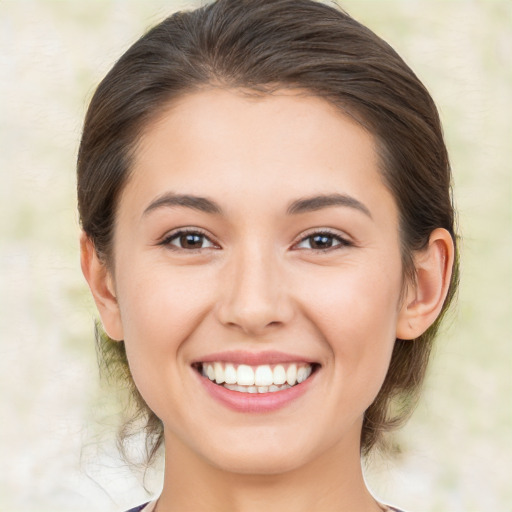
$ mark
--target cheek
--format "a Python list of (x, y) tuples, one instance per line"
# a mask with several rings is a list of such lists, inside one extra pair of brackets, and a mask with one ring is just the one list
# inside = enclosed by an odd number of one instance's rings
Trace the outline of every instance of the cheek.
[(333, 378), (341, 379), (352, 378), (355, 384), (362, 383), (361, 389), (367, 389), (371, 384), (374, 388), (372, 392), (377, 392), (386, 374), (395, 340), (401, 285), (401, 271), (399, 267), (391, 273), (380, 265), (368, 265), (356, 266), (315, 279), (315, 286), (305, 283), (304, 294), (308, 299), (310, 319), (323, 339), (329, 346), (331, 357), (330, 363), (334, 366)]
[(206, 275), (191, 277), (187, 269), (182, 269), (154, 261), (147, 264), (134, 262), (131, 266), (132, 272), (120, 269), (119, 275), (128, 276), (118, 284), (119, 302), (126, 343), (150, 345), (154, 348), (167, 349), (174, 349), (200, 319), (204, 304), (211, 300), (211, 289), (203, 285), (211, 278)]
[[(374, 331), (377, 335), (380, 331), (385, 336), (387, 332), (394, 332), (398, 312), (401, 286), (401, 275), (397, 268), (392, 274), (379, 265), (376, 269), (372, 270), (369, 265), (360, 265), (349, 268), (335, 269), (322, 275), (312, 275), (310, 279), (306, 280), (302, 278), (303, 285), (301, 295), (307, 298), (307, 304), (316, 311), (316, 317), (320, 319), (322, 324), (329, 324), (347, 333), (359, 338), (362, 334)], [(371, 338), (366, 341), (371, 342)]]
[(125, 345), (131, 372), (137, 387), (148, 404), (153, 410), (158, 411), (159, 407), (157, 402), (165, 399), (162, 393), (178, 389), (180, 385), (179, 378), (182, 368), (179, 364), (182, 353), (181, 348), (200, 323), (212, 300), (210, 288), (204, 286), (206, 275), (199, 279), (191, 279), (187, 272), (177, 268), (171, 268), (167, 265), (153, 262), (147, 264), (131, 262), (125, 268), (119, 267), (118, 275), (124, 277), (117, 284), (120, 311), (123, 325)]

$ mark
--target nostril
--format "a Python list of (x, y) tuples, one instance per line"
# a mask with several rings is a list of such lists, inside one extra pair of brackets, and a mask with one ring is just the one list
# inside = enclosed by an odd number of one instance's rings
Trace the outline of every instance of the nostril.
[(231, 275), (227, 285), (223, 291), (223, 295), (219, 297), (215, 309), (217, 319), (226, 327), (237, 328), (247, 334), (258, 334), (264, 332), (270, 328), (275, 328), (287, 324), (294, 315), (293, 301), (288, 292), (287, 287), (272, 275), (269, 269), (273, 264), (264, 264), (265, 258), (261, 257), (256, 263), (252, 262), (241, 266), (238, 272)]

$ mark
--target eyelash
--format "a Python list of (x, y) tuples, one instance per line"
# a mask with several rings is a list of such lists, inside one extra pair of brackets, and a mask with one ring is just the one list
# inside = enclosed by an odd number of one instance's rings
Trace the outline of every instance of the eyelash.
[[(159, 245), (165, 246), (172, 250), (178, 251), (183, 250), (189, 252), (197, 252), (214, 247), (215, 248), (219, 248), (219, 246), (213, 242), (206, 233), (198, 229), (181, 229), (181, 230), (171, 233), (160, 242)], [(321, 230), (315, 231), (301, 237), (292, 247), (296, 247), (296, 250), (306, 250), (309, 248), (301, 248), (296, 246), (308, 240), (312, 241), (314, 237), (319, 237), (329, 238), (338, 244), (325, 248), (315, 248), (311, 247), (308, 249), (318, 253), (324, 253), (338, 249), (353, 246), (353, 243), (340, 235), (327, 229), (323, 229)], [(173, 244), (172, 242), (176, 240), (180, 240), (180, 238), (189, 235), (193, 235), (208, 241), (212, 246), (206, 247), (192, 248), (188, 249), (184, 247), (180, 247)]]
[(211, 247), (204, 247), (188, 249), (184, 247), (180, 247), (172, 244), (173, 240), (179, 240), (181, 237), (189, 235), (194, 235), (206, 240), (210, 243), (212, 247), (218, 247), (215, 243), (211, 241), (210, 237), (204, 232), (197, 228), (195, 229), (181, 229), (172, 233), (167, 236), (161, 241), (159, 245), (165, 246), (172, 250), (176, 250), (177, 251), (181, 250), (198, 252), (205, 249), (209, 249)]
[[(353, 246), (354, 244), (339, 234), (328, 229), (319, 229), (321, 230), (314, 231), (306, 235), (301, 237), (299, 241), (294, 244), (294, 248), (295, 247), (307, 240), (311, 240), (316, 237), (321, 237), (328, 238), (334, 241), (339, 242), (335, 245), (330, 247), (324, 248), (310, 248), (308, 249), (318, 253), (324, 253), (339, 249)], [(299, 248), (296, 250), (303, 250), (308, 248)]]

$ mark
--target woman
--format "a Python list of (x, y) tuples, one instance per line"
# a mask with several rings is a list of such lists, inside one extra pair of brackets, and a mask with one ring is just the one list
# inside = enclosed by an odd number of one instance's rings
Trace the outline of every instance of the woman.
[(414, 74), (388, 45), (343, 12), (310, 0), (220, 0), (195, 11), (173, 15), (136, 42), (120, 59), (98, 87), (87, 112), (78, 160), (78, 202), (83, 232), (81, 240), (82, 268), (100, 312), (106, 346), (117, 347), (126, 376), (146, 418), (151, 458), (163, 440), (166, 464), (161, 498), (134, 511), (237, 510), (379, 511), (392, 509), (376, 501), (365, 485), (360, 458), (381, 443), (382, 434), (405, 419), (421, 386), (435, 332), (454, 294), (457, 281), (457, 258), (449, 163), (435, 104)]

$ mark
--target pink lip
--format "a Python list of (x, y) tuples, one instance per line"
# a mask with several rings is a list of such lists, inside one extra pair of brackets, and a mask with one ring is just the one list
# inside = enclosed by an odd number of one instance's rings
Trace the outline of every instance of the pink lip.
[(221, 362), (237, 364), (245, 364), (255, 366), (266, 364), (299, 363), (310, 363), (315, 362), (298, 355), (297, 355), (274, 351), (265, 351), (256, 353), (245, 351), (226, 351), (207, 355), (194, 362), (196, 363), (217, 362)]
[(312, 382), (316, 376), (316, 372), (303, 382), (285, 390), (266, 393), (244, 393), (230, 390), (220, 385), (215, 384), (207, 378), (194, 371), (201, 384), (214, 399), (223, 405), (236, 412), (249, 413), (262, 413), (274, 411), (284, 407), (304, 394), (310, 387)]

